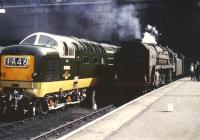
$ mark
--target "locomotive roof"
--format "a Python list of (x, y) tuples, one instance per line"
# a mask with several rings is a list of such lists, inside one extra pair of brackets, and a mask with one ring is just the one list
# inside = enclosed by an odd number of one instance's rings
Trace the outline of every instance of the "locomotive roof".
[(57, 56), (55, 57), (59, 56), (58, 51), (54, 48), (49, 48), (44, 45), (10, 45), (12, 46), (8, 46), (3, 49), (1, 53), (4, 54), (19, 54), (34, 55), (42, 55), (47, 56), (45, 55)]
[(67, 41), (74, 42), (72, 41), (76, 42), (73, 38), (65, 36), (57, 35), (43, 32), (38, 32), (34, 33), (28, 36), (21, 41), (20, 44), (25, 40), (30, 37), (36, 35), (44, 35), (52, 38), (56, 40), (57, 41)]
[[(62, 50), (61, 46), (63, 46), (63, 42), (65, 42), (67, 45), (75, 48), (74, 43), (78, 45), (75, 45), (78, 47), (80, 51), (82, 51), (90, 53), (115, 53), (119, 47), (113, 45), (103, 44), (102, 44), (95, 42), (84, 39), (80, 39), (75, 37), (70, 37), (58, 35), (46, 33), (44, 32), (37, 32), (28, 36), (19, 43), (22, 44), (26, 44), (26, 40), (30, 39), (30, 38), (35, 36), (35, 40), (33, 41), (32, 45), (36, 45), (40, 44), (39, 39), (40, 36), (42, 35), (50, 38), (55, 41), (55, 43), (51, 43), (50, 46), (53, 46), (58, 49), (58, 50), (60, 54)], [(46, 43), (48, 43), (47, 41)]]

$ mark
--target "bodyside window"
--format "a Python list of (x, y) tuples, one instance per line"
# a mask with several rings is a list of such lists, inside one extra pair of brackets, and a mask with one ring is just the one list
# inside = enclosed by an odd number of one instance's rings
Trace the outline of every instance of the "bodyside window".
[(88, 56), (84, 56), (83, 59), (83, 63), (85, 64), (89, 64), (89, 60)]
[(75, 56), (75, 48), (74, 44), (69, 44), (68, 42), (68, 44), (65, 42), (63, 42), (63, 48), (64, 56), (72, 58), (76, 57)]

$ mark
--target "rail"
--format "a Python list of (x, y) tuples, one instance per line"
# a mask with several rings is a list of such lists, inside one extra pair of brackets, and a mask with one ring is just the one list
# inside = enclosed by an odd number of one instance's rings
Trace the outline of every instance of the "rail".
[(60, 137), (65, 134), (69, 132), (70, 132), (69, 129), (72, 130), (76, 128), (81, 125), (81, 124), (86, 123), (93, 119), (98, 118), (99, 115), (104, 114), (110, 110), (114, 108), (114, 106), (112, 105), (110, 105), (106, 107), (96, 111), (92, 113), (75, 120), (71, 122), (65, 124), (61, 126), (47, 132), (36, 137), (30, 139), (33, 140), (41, 140), (51, 138), (57, 136), (55, 137)]

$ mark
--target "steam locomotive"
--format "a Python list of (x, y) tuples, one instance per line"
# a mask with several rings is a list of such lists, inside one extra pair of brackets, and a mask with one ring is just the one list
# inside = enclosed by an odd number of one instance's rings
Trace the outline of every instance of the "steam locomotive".
[[(124, 85), (128, 86), (128, 85), (134, 88), (146, 90), (148, 89), (150, 90), (155, 87), (155, 83), (157, 83), (161, 85), (172, 82), (176, 78), (181, 76), (184, 75), (185, 67), (184, 62), (185, 64), (185, 57), (182, 55), (175, 53), (174, 51), (167, 47), (163, 47), (157, 44), (145, 43), (140, 40), (136, 40), (130, 44), (129, 42), (122, 42), (121, 45), (122, 46), (121, 50), (116, 53), (115, 58), (115, 68), (117, 75), (118, 86), (119, 85)], [(159, 78), (155, 78), (155, 74), (157, 70), (159, 74)]]
[(21, 41), (19, 45), (8, 46), (1, 51), (1, 75), (0, 80), (1, 92), (0, 105), (1, 103), (0, 113), (3, 114), (14, 111), (23, 112), (32, 111), (34, 116), (36, 111), (45, 114), (50, 110), (58, 109), (67, 105), (81, 103), (92, 89), (103, 84), (107, 84), (114, 83), (134, 86), (140, 88), (145, 84), (149, 87), (153, 86), (155, 82), (154, 76), (156, 70), (160, 73), (159, 82), (161, 84), (172, 81), (174, 77), (178, 76), (183, 74), (184, 64), (184, 57), (178, 57), (178, 55), (169, 48), (165, 48), (156, 44), (145, 43), (138, 40), (131, 44), (122, 43), (121, 47), (102, 43), (98, 43), (78, 38), (61, 36), (40, 32), (30, 35)]
[(136, 40), (130, 44), (129, 42), (123, 42), (119, 45), (122, 46), (120, 51), (116, 53), (115, 58), (115, 69), (117, 74), (118, 80), (118, 85), (128, 85), (131, 87), (142, 89), (145, 91), (148, 89), (151, 89), (170, 82), (176, 78), (179, 77), (185, 73), (185, 69), (187, 69), (187, 65), (185, 68), (186, 61), (187, 63), (186, 58), (182, 55), (174, 52), (173, 50), (168, 47), (164, 47), (158, 44), (157, 41), (159, 34), (155, 27), (148, 25), (144, 34), (143, 40)]

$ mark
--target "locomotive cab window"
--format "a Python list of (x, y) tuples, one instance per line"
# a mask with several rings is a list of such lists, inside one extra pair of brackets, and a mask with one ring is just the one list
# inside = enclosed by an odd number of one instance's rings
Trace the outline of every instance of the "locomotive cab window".
[(36, 35), (34, 35), (24, 40), (21, 44), (34, 44), (36, 39)]
[(39, 39), (38, 44), (42, 45), (46, 45), (51, 47), (52, 46), (57, 46), (58, 45), (56, 41), (53, 39), (47, 36), (41, 35), (40, 35)]

